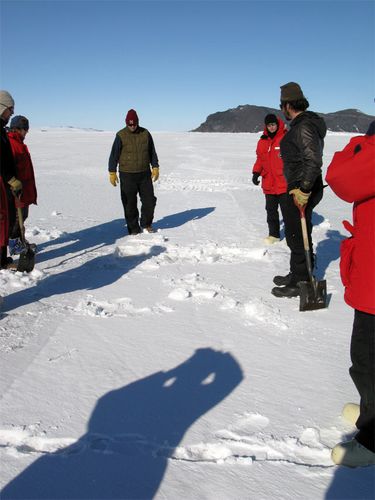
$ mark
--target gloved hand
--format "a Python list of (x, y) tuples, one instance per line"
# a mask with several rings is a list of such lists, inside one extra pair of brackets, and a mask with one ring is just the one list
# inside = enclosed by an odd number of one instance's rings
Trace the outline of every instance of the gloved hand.
[(110, 172), (109, 175), (109, 179), (111, 184), (115, 187), (119, 181), (118, 177), (116, 172)]
[(22, 190), (22, 182), (17, 179), (18, 178), (12, 177), (8, 182), (8, 183), (11, 187), (11, 189), (14, 195), (17, 196)]
[(298, 206), (303, 207), (308, 203), (308, 200), (311, 194), (311, 192), (307, 193), (304, 192), (299, 189), (300, 188), (296, 188), (289, 191), (289, 194), (293, 195), (294, 201)]
[(157, 167), (153, 167), (152, 170), (152, 175), (151, 173), (152, 181), (155, 182), (158, 180), (159, 176), (159, 168)]
[(259, 185), (260, 181), (258, 180), (260, 176), (260, 174), (258, 173), (253, 173), (252, 181), (254, 185)]

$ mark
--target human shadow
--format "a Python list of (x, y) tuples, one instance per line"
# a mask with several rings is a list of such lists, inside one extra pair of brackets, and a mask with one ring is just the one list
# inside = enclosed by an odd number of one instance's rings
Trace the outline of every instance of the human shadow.
[(339, 231), (335, 230), (328, 230), (326, 233), (326, 239), (319, 242), (316, 248), (317, 261), (316, 268), (316, 276), (318, 280), (323, 279), (328, 268), (331, 262), (337, 260), (340, 256), (340, 247), (341, 241), (346, 238)]
[(324, 223), (325, 218), (321, 215), (313, 211), (312, 214), (312, 219), (311, 217), (312, 224), (313, 226), (320, 225), (323, 221)]
[[(113, 244), (119, 239), (127, 235), (124, 219), (117, 219), (94, 226), (86, 228), (72, 233), (64, 233), (57, 238), (38, 245), (38, 253), (36, 259), (37, 263), (67, 255), (71, 253), (76, 253), (96, 246), (100, 247)], [(62, 245), (46, 251), (46, 249), (53, 245)]]
[(168, 371), (161, 371), (106, 394), (98, 400), (89, 421), (87, 433), (74, 444), (56, 453), (46, 455), (40, 458), (4, 487), (1, 493), (1, 499), (91, 499), (150, 499), (154, 497), (163, 479), (169, 459), (174, 457), (176, 448), (186, 432), (194, 422), (230, 394), (243, 379), (242, 369), (231, 354), (205, 348), (197, 350), (188, 360)]
[(156, 229), (164, 229), (182, 226), (186, 223), (192, 220), (197, 220), (202, 218), (213, 212), (215, 209), (215, 207), (207, 207), (205, 208), (199, 208), (186, 210), (182, 212), (172, 214), (164, 217), (153, 224)]
[[(340, 466), (336, 468), (334, 476), (325, 496), (325, 500), (373, 500), (375, 497), (375, 466), (353, 468), (349, 468), (345, 466)], [(345, 441), (353, 439), (354, 435), (350, 434), (351, 435), (344, 436), (342, 440)]]
[(165, 247), (155, 245), (149, 248), (147, 252), (132, 256), (122, 256), (115, 253), (100, 256), (86, 262), (81, 266), (50, 276), (39, 282), (36, 286), (22, 290), (9, 295), (5, 298), (2, 308), (2, 313), (8, 312), (14, 309), (52, 296), (64, 294), (80, 290), (93, 290), (101, 288), (115, 282), (121, 277), (132, 269), (136, 267), (144, 261), (165, 251)]

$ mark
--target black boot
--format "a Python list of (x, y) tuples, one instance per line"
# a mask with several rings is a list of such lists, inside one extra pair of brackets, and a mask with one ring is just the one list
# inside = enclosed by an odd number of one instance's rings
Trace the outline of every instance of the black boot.
[(300, 295), (300, 289), (297, 285), (289, 284), (289, 285), (281, 287), (274, 287), (271, 292), (273, 295), (280, 298), (285, 297), (289, 298), (294, 297), (296, 297)]
[(292, 274), (290, 273), (285, 276), (278, 275), (273, 278), (273, 283), (278, 286), (286, 286), (290, 284), (291, 282)]

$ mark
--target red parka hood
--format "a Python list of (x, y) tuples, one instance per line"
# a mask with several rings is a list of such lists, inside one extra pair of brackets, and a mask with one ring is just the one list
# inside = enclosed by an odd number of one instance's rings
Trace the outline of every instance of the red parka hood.
[[(274, 137), (273, 138), (277, 137), (281, 137), (285, 134), (285, 130), (287, 130), (286, 124), (284, 122), (280, 117), (276, 117), (278, 118), (278, 128), (276, 133)], [(269, 132), (266, 125), (265, 124), (263, 134), (268, 136)]]
[(12, 131), (8, 132), (8, 137), (18, 142), (23, 144), (24, 142), (24, 138), (16, 131)]

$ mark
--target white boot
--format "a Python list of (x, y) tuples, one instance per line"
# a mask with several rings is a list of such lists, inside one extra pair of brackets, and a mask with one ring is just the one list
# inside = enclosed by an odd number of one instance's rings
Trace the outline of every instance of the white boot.
[(344, 405), (342, 412), (342, 418), (353, 425), (355, 425), (359, 417), (360, 413), (360, 407), (358, 404), (352, 403), (348, 403)]
[(280, 238), (278, 238), (271, 236), (269, 236), (263, 239), (264, 243), (268, 245), (271, 245), (275, 243), (280, 242)]
[(352, 439), (351, 441), (340, 443), (335, 446), (332, 450), (331, 455), (332, 461), (337, 465), (343, 465), (349, 467), (357, 467), (364, 466), (375, 465), (375, 453), (369, 450), (360, 444), (356, 439)]

